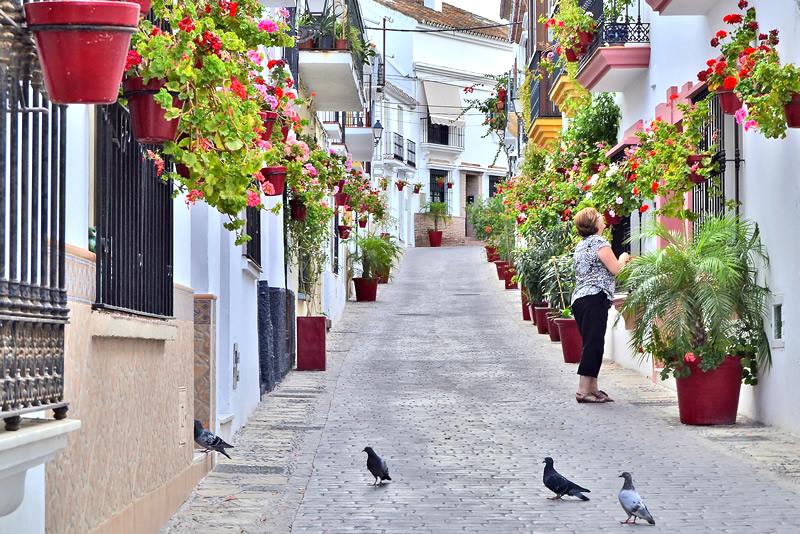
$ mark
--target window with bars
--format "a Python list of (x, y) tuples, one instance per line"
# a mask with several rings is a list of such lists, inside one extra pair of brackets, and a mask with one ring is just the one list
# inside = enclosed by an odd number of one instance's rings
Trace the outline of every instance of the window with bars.
[(262, 264), (261, 231), (261, 210), (256, 207), (246, 207), (246, 232), (251, 238), (245, 245), (244, 252), (244, 256), (250, 260), (260, 268)]
[(173, 211), (172, 184), (161, 179), (157, 174), (154, 164), (146, 158), (146, 150), (158, 148), (139, 144), (133, 137), (129, 112), (120, 103), (107, 106), (98, 106), (96, 116), (95, 205), (97, 232), (97, 263), (96, 308), (117, 310), (164, 318), (173, 316)]
[(449, 197), (447, 185), (448, 175), (448, 171), (436, 170), (430, 170), (430, 182), (429, 186), (430, 196), (430, 202), (447, 202), (449, 206)]

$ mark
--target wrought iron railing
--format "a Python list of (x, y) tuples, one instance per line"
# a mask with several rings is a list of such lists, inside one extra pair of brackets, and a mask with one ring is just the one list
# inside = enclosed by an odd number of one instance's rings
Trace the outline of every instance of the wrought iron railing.
[(32, 39), (24, 29), (21, 3), (15, 0), (0, 1), (0, 106), (0, 238), (0, 391), (0, 418), (4, 419), (7, 430), (17, 430), (24, 413), (53, 409), (57, 420), (66, 417), (67, 404), (64, 400), (64, 331), (68, 316), (65, 276), (66, 107), (50, 103), (44, 90), (37, 56)]
[(244, 255), (256, 265), (261, 267), (262, 263), (261, 230), (261, 210), (256, 207), (246, 207), (246, 231), (250, 239), (245, 246)]
[(402, 161), (404, 160), (404, 140), (403, 136), (397, 133), (393, 133), (393, 158)]
[[(561, 113), (555, 104), (550, 99), (549, 93), (552, 88), (551, 82), (551, 78), (546, 72), (542, 72), (540, 78), (531, 84), (530, 98), (531, 110), (531, 115), (530, 119), (532, 124), (538, 117), (543, 117), (554, 118), (561, 117)], [(540, 69), (538, 58), (533, 64), (533, 69)], [(542, 52), (537, 52), (536, 55), (540, 56)]]
[(464, 127), (452, 125), (442, 125), (433, 123), (428, 116), (421, 119), (422, 143), (436, 144), (460, 149), (464, 149)]
[[(297, 44), (296, 42), (294, 47), (283, 49), (283, 57), (286, 62), (295, 82), (299, 79), (299, 52)], [(287, 20), (287, 23), (291, 29), (293, 37), (298, 35), (296, 26), (297, 14), (297, 7), (288, 8), (289, 16)]]
[(371, 127), (369, 123), (369, 114), (366, 112), (347, 112), (345, 115), (345, 127), (350, 128), (367, 128)]
[(583, 0), (581, 4), (583, 8), (590, 12), (598, 22), (598, 30), (592, 42), (589, 46), (585, 54), (580, 60), (579, 69), (585, 65), (597, 49), (603, 46), (616, 45), (623, 45), (631, 43), (646, 44), (650, 42), (650, 23), (642, 21), (642, 0), (635, 0), (635, 4), (625, 6), (617, 20), (605, 20), (603, 12), (604, 0)]
[(416, 167), (416, 143), (410, 140), (406, 140), (406, 151), (407, 155), (406, 162), (409, 166)]

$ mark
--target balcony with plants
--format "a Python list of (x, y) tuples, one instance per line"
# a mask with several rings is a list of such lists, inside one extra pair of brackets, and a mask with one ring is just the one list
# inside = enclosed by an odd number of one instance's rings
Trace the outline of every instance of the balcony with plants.
[(317, 94), (315, 101), (316, 108), (321, 111), (362, 111), (365, 105), (364, 68), (374, 55), (374, 47), (368, 43), (358, 0), (312, 0), (304, 3), (303, 11), (297, 18), (299, 50), (300, 78), (306, 87)]
[(542, 52), (538, 51), (535, 55), (526, 83), (523, 87), (529, 110), (526, 114), (529, 118), (527, 134), (530, 141), (541, 147), (545, 147), (558, 138), (563, 126), (562, 114), (555, 102), (550, 99), (551, 91), (554, 78), (561, 76), (559, 72), (548, 73), (540, 68), (539, 61)]

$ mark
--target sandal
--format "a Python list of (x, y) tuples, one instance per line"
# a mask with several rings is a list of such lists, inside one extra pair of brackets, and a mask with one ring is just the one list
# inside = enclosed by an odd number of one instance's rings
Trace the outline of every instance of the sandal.
[(594, 392), (594, 395), (598, 397), (602, 398), (607, 402), (614, 402), (614, 400), (610, 398), (608, 394), (601, 390), (597, 390), (599, 391)]
[(576, 401), (579, 403), (605, 403), (609, 401), (605, 398), (598, 395), (594, 393), (590, 393), (585, 395), (578, 393), (576, 393)]

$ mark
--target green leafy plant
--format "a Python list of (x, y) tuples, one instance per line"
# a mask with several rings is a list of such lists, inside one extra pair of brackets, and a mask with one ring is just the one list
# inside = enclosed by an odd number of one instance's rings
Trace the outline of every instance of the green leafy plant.
[(562, 310), (569, 309), (570, 305), (571, 296), (574, 290), (576, 282), (576, 278), (571, 250), (567, 250), (559, 255), (550, 257), (544, 264), (543, 275), (543, 281), (546, 299), (551, 307), (558, 310)]
[(548, 300), (547, 266), (551, 258), (562, 256), (574, 248), (577, 239), (570, 223), (559, 223), (545, 227), (528, 227), (523, 235), (526, 246), (515, 250), (514, 261), (521, 285), (526, 291), (532, 303)]
[(446, 202), (429, 202), (422, 207), (421, 213), (427, 214), (432, 221), (434, 226), (433, 230), (438, 232), (440, 223), (449, 223), (452, 217), (449, 213), (449, 208)]
[(356, 242), (356, 251), (351, 257), (353, 262), (360, 265), (361, 275), (364, 278), (374, 278), (391, 270), (400, 258), (401, 250), (394, 240), (370, 235), (370, 236), (359, 238)]

